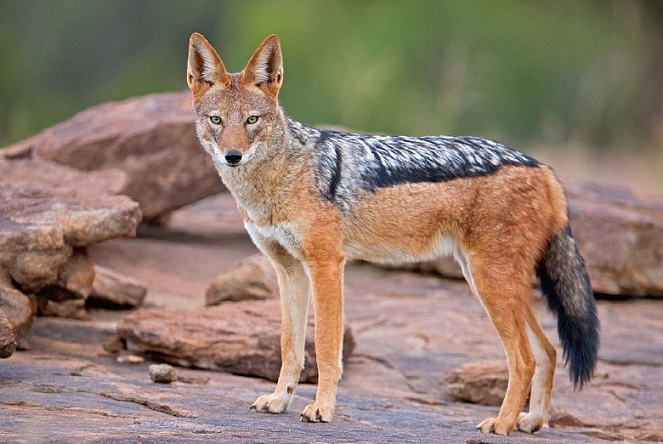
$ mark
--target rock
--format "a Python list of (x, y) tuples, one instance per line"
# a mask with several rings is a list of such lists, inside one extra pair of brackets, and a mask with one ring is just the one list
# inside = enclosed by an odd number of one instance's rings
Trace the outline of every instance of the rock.
[(13, 354), (17, 347), (17, 344), (12, 325), (2, 309), (0, 309), (0, 358), (4, 359), (9, 357)]
[[(0, 305), (12, 326), (19, 345), (23, 343), (37, 308), (44, 314), (80, 318), (84, 317), (84, 303), (91, 290), (94, 277), (93, 265), (84, 248), (88, 245), (117, 237), (134, 236), (141, 216), (138, 204), (125, 196), (112, 195), (124, 179), (124, 174), (119, 171), (85, 173), (44, 161), (0, 159), (0, 273)], [(25, 294), (32, 295), (34, 303)]]
[[(280, 367), (280, 305), (278, 301), (244, 301), (196, 310), (178, 310), (166, 309), (137, 311), (129, 315), (118, 326), (118, 335), (127, 341), (134, 343), (138, 348), (160, 360), (177, 365), (225, 371), (235, 374), (260, 377), (273, 381), (277, 380)], [(317, 371), (314, 348), (314, 331), (312, 317), (308, 324), (305, 356), (306, 362), (300, 381), (313, 382), (317, 380)], [(348, 358), (354, 348), (354, 340), (351, 329), (346, 326), (344, 344), (344, 359)]]
[(570, 212), (574, 233), (578, 246), (586, 261), (594, 291), (610, 295), (649, 296), (663, 297), (663, 210), (663, 197), (634, 192), (625, 187), (613, 185), (602, 185), (580, 182), (570, 182), (566, 187), (570, 203)]
[(141, 305), (147, 293), (147, 289), (144, 284), (132, 278), (127, 277), (101, 266), (95, 266), (95, 278), (88, 302), (97, 305), (119, 307), (136, 307)]
[(105, 351), (111, 354), (117, 354), (126, 349), (126, 341), (125, 341), (117, 335), (114, 335), (107, 338), (104, 342), (102, 346)]
[[(41, 162), (0, 160), (0, 249), (3, 253), (0, 259), (0, 266), (23, 290), (34, 291), (60, 282), (63, 275), (65, 287), (86, 288), (89, 277), (73, 271), (82, 268), (91, 273), (89, 263), (74, 249), (116, 237), (134, 236), (141, 214), (137, 204), (124, 196), (107, 195), (110, 190), (105, 186), (110, 179), (117, 177), (116, 172), (86, 173), (77, 172), (68, 168)], [(59, 186), (54, 187), (49, 183), (53, 177), (60, 177)], [(41, 176), (49, 178), (43, 182), (35, 178)]]
[(132, 354), (122, 354), (115, 359), (119, 363), (125, 363), (135, 365), (144, 363), (145, 359), (144, 357), (138, 355)]
[(93, 262), (89, 257), (86, 250), (82, 248), (76, 248), (63, 268), (59, 271), (59, 277), (58, 286), (72, 293), (78, 298), (85, 299), (90, 295), (95, 279), (95, 271)]
[(58, 317), (82, 320), (86, 319), (85, 300), (77, 299), (64, 300), (59, 302), (42, 298), (43, 304), (39, 309), (39, 314), (43, 316), (54, 316)]
[(195, 132), (190, 92), (179, 93), (153, 94), (120, 102), (108, 103), (93, 107), (79, 113), (70, 119), (45, 130), (35, 136), (7, 149), (7, 156), (14, 158), (29, 157), (51, 161), (85, 171), (113, 169), (124, 170), (127, 179), (121, 188), (121, 194), (126, 194), (139, 203), (145, 219), (151, 219), (207, 196), (225, 190), (208, 156), (204, 154)]
[(24, 341), (28, 333), (33, 320), (34, 315), (36, 312), (36, 307), (27, 296), (12, 287), (0, 285), (0, 310), (6, 318), (13, 331), (16, 341), (20, 343)]
[(279, 291), (276, 273), (269, 259), (261, 254), (256, 254), (241, 261), (236, 268), (215, 278), (210, 285), (206, 292), (206, 306), (215, 305), (229, 301), (256, 300), (275, 299), (279, 298)]
[(171, 383), (177, 380), (177, 375), (175, 369), (171, 365), (165, 364), (153, 364), (149, 366), (148, 370), (151, 380), (156, 383)]
[(90, 293), (95, 275), (93, 263), (84, 248), (76, 248), (65, 264), (58, 272), (58, 282), (40, 289), (36, 293), (38, 314), (48, 316), (55, 316), (79, 319), (85, 319), (85, 300)]
[(451, 370), (445, 375), (444, 384), (449, 394), (454, 397), (463, 401), (478, 404), (500, 406), (505, 395), (508, 383), (508, 370), (505, 361), (496, 361), (494, 362), (468, 363)]
[(557, 407), (550, 408), (549, 414), (548, 425), (553, 428), (572, 427), (584, 427), (589, 426), (578, 418), (571, 414)]

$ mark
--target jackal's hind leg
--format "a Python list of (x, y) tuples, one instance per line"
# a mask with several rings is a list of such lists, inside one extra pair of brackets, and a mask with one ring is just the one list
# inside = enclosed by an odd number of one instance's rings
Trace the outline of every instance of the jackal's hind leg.
[(527, 305), (527, 322), (528, 326), (527, 330), (530, 344), (536, 361), (536, 367), (534, 375), (532, 379), (532, 385), (528, 413), (521, 413), (517, 422), (517, 428), (522, 431), (532, 433), (540, 429), (545, 423), (551, 398), (556, 360), (556, 351), (554, 347), (547, 338), (540, 325), (531, 306)]
[(504, 272), (503, 264), (498, 261), (482, 262), (480, 258), (472, 258), (472, 273), (477, 292), (494, 326), (502, 341), (506, 353), (509, 375), (507, 391), (497, 418), (489, 418), (480, 423), (477, 427), (481, 432), (507, 435), (514, 429), (528, 394), (531, 380), (535, 370), (535, 359), (528, 340), (526, 315), (531, 291), (530, 283), (525, 279), (519, 279), (516, 275)]

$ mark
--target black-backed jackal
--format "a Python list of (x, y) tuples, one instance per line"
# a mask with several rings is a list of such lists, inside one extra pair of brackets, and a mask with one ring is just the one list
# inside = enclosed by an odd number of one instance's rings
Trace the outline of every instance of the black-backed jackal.
[[(537, 275), (550, 308), (558, 317), (558, 329), (573, 383), (579, 388), (591, 378), (597, 358), (599, 324), (589, 279), (571, 233), (563, 189), (551, 169), (532, 158), (496, 142), (474, 137), (406, 137), (357, 134), (313, 129), (289, 118), (279, 104), (278, 95), (284, 78), (279, 38), (273, 35), (264, 40), (241, 73), (228, 73), (214, 48), (198, 33), (190, 38), (187, 80), (193, 95), (197, 134), (224, 182), (236, 200), (246, 228), (257, 247), (270, 258), (278, 274), (282, 311), (282, 366), (275, 392), (258, 398), (251, 407), (258, 412), (285, 412), (296, 388), (304, 360), (304, 335), (309, 304), (312, 298), (316, 321), (315, 340), (319, 380), (315, 399), (301, 414), (302, 421), (327, 422), (333, 418), (337, 388), (342, 373), (341, 353), (343, 326), (343, 272), (346, 259), (359, 259), (383, 263), (425, 260), (442, 255), (454, 255), (475, 295), (480, 299), (503, 343), (509, 368), (508, 388), (497, 418), (487, 418), (478, 427), (481, 431), (508, 434), (515, 428), (532, 433), (544, 425), (550, 401), (557, 353), (537, 321), (530, 302), (533, 277)], [(520, 412), (531, 391), (528, 414)]]

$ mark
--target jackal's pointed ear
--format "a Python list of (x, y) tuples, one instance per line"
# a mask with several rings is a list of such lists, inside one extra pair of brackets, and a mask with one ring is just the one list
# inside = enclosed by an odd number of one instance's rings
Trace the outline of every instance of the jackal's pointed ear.
[(279, 38), (275, 35), (269, 35), (262, 43), (254, 53), (242, 73), (241, 83), (245, 86), (255, 86), (259, 88), (269, 96), (276, 99), (283, 81), (283, 70), (282, 57)]
[(189, 45), (187, 73), (187, 82), (189, 87), (195, 96), (199, 96), (215, 85), (226, 87), (230, 85), (230, 79), (227, 73), (223, 62), (215, 50), (201, 34), (193, 33), (190, 38)]

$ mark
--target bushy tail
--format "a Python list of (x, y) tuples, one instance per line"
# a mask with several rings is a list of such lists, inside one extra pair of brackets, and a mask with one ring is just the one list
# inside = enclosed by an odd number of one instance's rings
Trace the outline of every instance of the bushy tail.
[(593, 294), (584, 261), (578, 251), (569, 224), (567, 227), (553, 236), (546, 251), (537, 268), (537, 274), (539, 278), (542, 291), (546, 298), (550, 310), (558, 316), (558, 333), (563, 346), (564, 363), (569, 365), (570, 377), (574, 384), (574, 389), (579, 389), (590, 380), (596, 367), (599, 342), (599, 323)]

